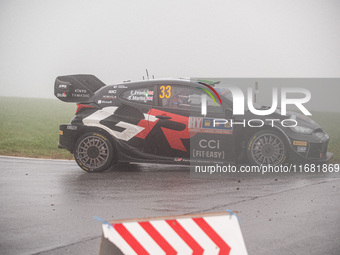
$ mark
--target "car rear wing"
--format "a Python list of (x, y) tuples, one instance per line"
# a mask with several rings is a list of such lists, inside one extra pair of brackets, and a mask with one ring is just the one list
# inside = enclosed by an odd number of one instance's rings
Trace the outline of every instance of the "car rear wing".
[(60, 76), (56, 78), (55, 82), (54, 91), (54, 95), (59, 99), (65, 102), (84, 102), (88, 101), (91, 96), (98, 90), (103, 87), (106, 86), (103, 82), (93, 75), (79, 74), (77, 75), (72, 75)]

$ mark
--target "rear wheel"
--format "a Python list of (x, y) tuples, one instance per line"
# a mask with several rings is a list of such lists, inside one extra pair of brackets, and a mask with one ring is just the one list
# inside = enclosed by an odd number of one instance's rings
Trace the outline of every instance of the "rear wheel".
[(76, 161), (79, 166), (84, 170), (88, 172), (101, 172), (107, 170), (111, 166), (113, 158), (113, 147), (109, 139), (105, 135), (95, 132), (87, 133), (81, 136), (78, 140), (75, 146), (74, 155)]
[(279, 133), (269, 130), (264, 130), (259, 132), (258, 132), (252, 136), (248, 142), (247, 147), (247, 155), (248, 159), (252, 165), (279, 165), (283, 163), (286, 159), (286, 150), (284, 140)]

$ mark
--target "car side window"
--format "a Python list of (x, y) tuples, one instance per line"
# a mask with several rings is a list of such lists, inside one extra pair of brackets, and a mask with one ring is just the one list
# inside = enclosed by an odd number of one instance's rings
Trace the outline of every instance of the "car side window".
[(153, 86), (149, 86), (151, 87), (138, 88), (127, 90), (123, 92), (120, 96), (123, 99), (132, 102), (145, 104), (152, 105), (154, 101), (154, 88)]
[[(196, 88), (188, 87), (177, 85), (159, 85), (158, 88), (159, 105), (163, 107), (172, 108), (176, 108), (186, 110), (196, 110), (200, 111), (202, 102), (202, 94), (206, 94), (204, 91)], [(206, 98), (207, 100), (207, 104), (208, 108), (215, 107), (220, 107), (220, 103), (214, 104), (216, 103), (212, 100), (208, 94)]]
[(163, 107), (172, 108), (190, 109), (189, 92), (189, 88), (187, 87), (175, 85), (159, 85), (158, 87), (158, 91), (159, 105)]

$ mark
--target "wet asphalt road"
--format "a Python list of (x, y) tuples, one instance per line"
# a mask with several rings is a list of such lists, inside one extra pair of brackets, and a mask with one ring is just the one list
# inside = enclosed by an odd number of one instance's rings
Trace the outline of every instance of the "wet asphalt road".
[(98, 254), (101, 234), (101, 224), (93, 219), (95, 215), (107, 220), (128, 218), (162, 216), (207, 212), (219, 212), (228, 209), (239, 212), (238, 215), (241, 220), (241, 228), (249, 254), (340, 254), (340, 179), (331, 177), (310, 178), (306, 175), (296, 175), (274, 178), (270, 177), (264, 178), (260, 176), (254, 178), (236, 179), (198, 179), (190, 177), (189, 168), (165, 165), (142, 165), (120, 166), (118, 170), (95, 174), (85, 173), (72, 161), (41, 160), (0, 157), (0, 254)]

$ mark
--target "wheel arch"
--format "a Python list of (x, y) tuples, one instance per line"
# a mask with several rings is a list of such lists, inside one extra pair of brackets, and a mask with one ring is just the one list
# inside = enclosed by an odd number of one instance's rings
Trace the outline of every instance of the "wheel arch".
[(272, 126), (274, 127), (268, 125), (264, 125), (263, 127), (256, 128), (246, 127), (245, 134), (246, 134), (242, 140), (247, 142), (254, 134), (260, 131), (267, 130), (272, 131), (276, 131), (282, 136), (285, 138), (285, 142), (289, 144), (290, 142), (290, 140), (286, 133), (280, 128), (276, 126)]

